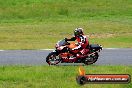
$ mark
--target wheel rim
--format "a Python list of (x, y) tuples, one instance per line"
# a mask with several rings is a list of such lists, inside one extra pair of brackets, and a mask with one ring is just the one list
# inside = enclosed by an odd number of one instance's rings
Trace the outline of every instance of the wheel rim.
[(55, 55), (51, 55), (49, 58), (49, 64), (54, 65), (58, 64), (60, 61), (59, 57)]
[(85, 61), (86, 64), (90, 64), (94, 63), (97, 59), (97, 56), (90, 56), (86, 58)]

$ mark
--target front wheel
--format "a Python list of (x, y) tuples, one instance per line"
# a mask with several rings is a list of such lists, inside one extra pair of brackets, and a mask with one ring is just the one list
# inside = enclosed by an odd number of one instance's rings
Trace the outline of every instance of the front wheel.
[(95, 63), (97, 60), (99, 55), (98, 54), (98, 53), (93, 54), (95, 55), (91, 55), (84, 59), (84, 63), (85, 65), (89, 65)]
[(61, 61), (59, 57), (55, 52), (53, 52), (49, 53), (49, 54), (46, 58), (46, 62), (50, 65), (55, 65), (59, 63)]

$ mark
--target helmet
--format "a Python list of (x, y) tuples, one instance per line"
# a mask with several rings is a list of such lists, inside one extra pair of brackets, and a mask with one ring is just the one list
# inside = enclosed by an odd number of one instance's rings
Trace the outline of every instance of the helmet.
[(74, 35), (76, 36), (83, 35), (83, 28), (76, 28), (74, 31)]

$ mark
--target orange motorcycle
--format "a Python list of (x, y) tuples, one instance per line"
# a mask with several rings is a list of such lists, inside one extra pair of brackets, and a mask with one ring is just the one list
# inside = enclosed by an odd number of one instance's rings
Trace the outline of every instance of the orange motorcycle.
[[(102, 46), (97, 44), (90, 44), (88, 48), (89, 48), (89, 53), (85, 53), (87, 54), (83, 55), (83, 58), (77, 58), (75, 54), (71, 53), (69, 49), (74, 48), (77, 46), (75, 43), (71, 43), (67, 42), (64, 38), (63, 40), (58, 41), (55, 46), (56, 49), (50, 53), (48, 55), (46, 58), (46, 62), (50, 65), (55, 65), (59, 63), (83, 63), (87, 65), (88, 65), (92, 64), (96, 62), (98, 58), (99, 57), (98, 52), (100, 52), (101, 49), (102, 51)], [(76, 52), (77, 51), (73, 52), (76, 53)]]

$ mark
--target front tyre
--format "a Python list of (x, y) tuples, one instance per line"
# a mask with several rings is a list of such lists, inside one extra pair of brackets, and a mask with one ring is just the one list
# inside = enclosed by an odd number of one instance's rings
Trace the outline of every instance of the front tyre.
[(84, 59), (84, 63), (85, 65), (89, 65), (95, 63), (97, 60), (99, 56), (98, 53), (93, 54), (95, 55), (91, 55)]
[(46, 58), (46, 62), (50, 65), (55, 65), (59, 63), (61, 61), (59, 57), (56, 53), (57, 52), (53, 52), (49, 53), (49, 54)]

